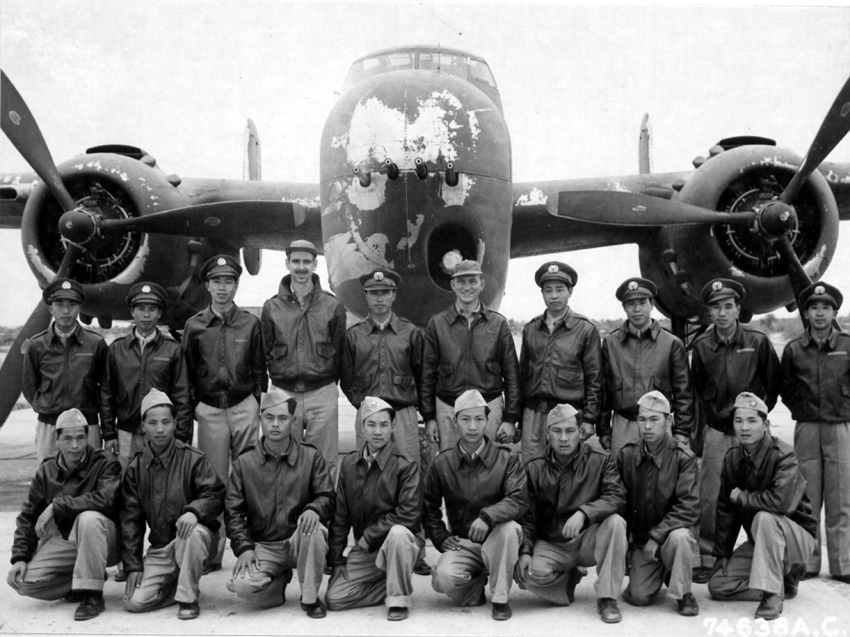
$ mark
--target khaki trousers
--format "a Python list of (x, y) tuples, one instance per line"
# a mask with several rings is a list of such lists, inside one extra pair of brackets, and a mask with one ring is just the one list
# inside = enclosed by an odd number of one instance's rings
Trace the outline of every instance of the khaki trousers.
[(331, 610), (342, 610), (377, 605), (384, 602), (387, 607), (410, 607), (413, 590), (412, 579), (413, 569), (419, 555), (423, 542), (408, 529), (401, 525), (393, 525), (379, 550), (369, 553), (358, 550), (349, 551), (346, 562), (347, 579), (337, 572), (329, 583), (326, 595), (327, 607)]
[(703, 454), (700, 463), (700, 505), (699, 536), (699, 548), (702, 566), (710, 567), (714, 564), (713, 549), (717, 501), (720, 488), (722, 464), (726, 453), (730, 448), (739, 444), (733, 435), (725, 434), (708, 426), (705, 431)]
[(815, 547), (815, 539), (798, 524), (785, 516), (761, 511), (755, 516), (751, 529), (754, 543), (746, 542), (735, 549), (728, 561), (726, 576), (719, 569), (712, 574), (708, 584), (709, 592), (712, 598), (720, 600), (745, 601), (761, 601), (762, 592), (782, 595), (784, 587), (783, 576), (795, 565), (803, 565), (810, 557)]
[(199, 582), (204, 570), (204, 565), (218, 540), (217, 535), (201, 524), (197, 524), (187, 539), (177, 538), (164, 547), (149, 549), (144, 558), (142, 581), (130, 599), (124, 601), (125, 608), (130, 612), (146, 612), (167, 606), (176, 602), (189, 603), (197, 601), (199, 597)]
[(620, 449), (628, 443), (639, 441), (639, 431), (637, 421), (633, 420), (629, 420), (617, 413), (613, 413), (611, 422), (612, 428), (610, 454), (615, 459)]
[(259, 568), (252, 576), (245, 573), (237, 578), (231, 578), (225, 587), (254, 606), (261, 608), (269, 608), (282, 605), (285, 587), (290, 578), (292, 569), (296, 568), (301, 591), (301, 601), (306, 604), (315, 604), (321, 584), (328, 546), (327, 541), (327, 528), (320, 524), (316, 531), (309, 535), (304, 535), (298, 528), (289, 539), (276, 542), (256, 543), (254, 550), (259, 561)]
[(125, 470), (136, 453), (142, 450), (145, 446), (146, 438), (143, 433), (132, 433), (122, 430), (118, 430), (117, 434), (118, 448), (118, 459), (123, 470)]
[(642, 548), (629, 551), (630, 566), (629, 583), (622, 597), (630, 604), (637, 606), (646, 606), (652, 603), (660, 591), (664, 580), (669, 576), (668, 591), (675, 599), (682, 599), (684, 595), (691, 592), (692, 573), (695, 561), (696, 542), (689, 528), (679, 528), (672, 531), (660, 548), (660, 557), (655, 561), (650, 561), (645, 558)]
[(625, 520), (617, 514), (612, 514), (600, 523), (592, 525), (570, 540), (553, 544), (539, 539), (533, 547), (532, 561), (526, 581), (526, 589), (550, 603), (568, 607), (569, 601), (566, 592), (566, 583), (571, 571), (580, 566), (597, 566), (597, 579), (594, 585), (597, 598), (618, 598), (625, 575), (625, 558), (628, 546)]
[[(801, 471), (807, 482), (807, 490), (815, 517), (819, 520), (822, 505), (824, 510), (826, 539), (829, 568), (831, 575), (850, 575), (850, 422), (840, 423), (801, 422), (796, 423), (794, 435), (794, 445)], [(814, 552), (807, 562), (806, 570), (810, 572), (821, 572), (821, 549), (820, 526), (818, 524), (819, 533)]]
[(548, 440), (547, 433), (547, 424), (548, 412), (546, 414), (527, 408), (523, 410), (522, 423), (521, 454), (523, 465), (525, 465), (533, 458), (539, 455), (542, 455), (546, 448)]
[(327, 465), (331, 480), (335, 483), (338, 460), (338, 403), (339, 391), (336, 382), (331, 382), (319, 388), (304, 392), (285, 390), (297, 403), (296, 409), (293, 415), (292, 435), (300, 442), (305, 442), (314, 446), (320, 451)]
[(27, 566), (26, 574), (20, 584), (9, 583), (19, 595), (48, 601), (62, 598), (72, 590), (103, 591), (105, 568), (118, 563), (120, 556), (118, 545), (118, 531), (115, 523), (100, 513), (93, 511), (84, 511), (78, 515), (67, 540), (63, 539), (54, 523), (48, 524), (48, 533), (40, 542), (35, 553)]
[(461, 547), (458, 551), (449, 550), (443, 553), (432, 572), (432, 588), (439, 593), (445, 593), (457, 606), (469, 606), (477, 603), (489, 575), (492, 603), (507, 603), (513, 579), (514, 568), (518, 558), (519, 545), (522, 539), (522, 528), (516, 521), (508, 521), (493, 528), (483, 544), (478, 544), (466, 539), (460, 539)]

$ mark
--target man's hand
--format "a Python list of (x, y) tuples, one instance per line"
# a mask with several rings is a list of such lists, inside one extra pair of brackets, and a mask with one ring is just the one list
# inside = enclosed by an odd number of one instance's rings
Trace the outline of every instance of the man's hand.
[(643, 554), (645, 559), (650, 562), (656, 562), (659, 545), (654, 539), (649, 539), (649, 541), (644, 545), (643, 550)]
[(234, 578), (239, 577), (243, 577), (247, 574), (250, 578), (259, 568), (259, 561), (254, 550), (248, 550), (239, 555), (232, 571), (232, 575)]
[(333, 572), (332, 576), (334, 580), (335, 579), (341, 576), (344, 580), (348, 581), (349, 577), (347, 571), (347, 564), (343, 563), (345, 564), (338, 565), (333, 568)]
[(674, 434), (674, 438), (681, 443), (686, 446), (689, 446), (690, 440), (689, 436), (682, 434)]
[(713, 576), (718, 570), (721, 571), (723, 576), (727, 576), (728, 574), (727, 570), (728, 562), (729, 558), (717, 558), (712, 568), (711, 575)]
[(35, 530), (37, 536), (41, 539), (45, 537), (47, 525), (54, 519), (54, 506), (52, 502), (41, 514), (36, 521)]
[(730, 499), (733, 503), (738, 504), (742, 491), (739, 487), (734, 487), (730, 493)]
[(143, 577), (143, 571), (135, 571), (133, 572), (128, 572), (123, 599), (128, 600), (132, 597), (135, 591), (141, 584)]
[(469, 529), (468, 538), (473, 542), (480, 544), (484, 542), (490, 529), (488, 524), (480, 518), (476, 518), (472, 523)]
[(599, 440), (600, 444), (605, 451), (610, 451), (611, 447), (611, 435), (600, 435)]
[(514, 578), (517, 583), (525, 589), (526, 581), (532, 560), (532, 556), (527, 554), (521, 554), (515, 566), (514, 573)]
[(119, 450), (118, 439), (112, 439), (104, 442), (104, 449), (113, 455), (118, 455)]
[(436, 420), (432, 419), (426, 422), (425, 427), (425, 436), (428, 441), (432, 443), (439, 443), (440, 439)]
[(444, 541), (441, 547), (444, 552), (449, 550), (456, 551), (461, 549), (461, 544), (459, 539), (456, 535), (451, 535)]
[(563, 534), (566, 539), (571, 539), (577, 536), (583, 530), (587, 517), (581, 510), (577, 510), (566, 522), (563, 528)]
[(586, 422), (582, 422), (580, 426), (580, 432), (581, 440), (585, 441), (591, 437), (595, 434), (595, 426), (591, 423)]
[(181, 539), (188, 539), (194, 529), (198, 523), (198, 518), (193, 512), (188, 511), (179, 517), (176, 523), (177, 537)]
[(516, 433), (516, 429), (514, 424), (507, 422), (502, 422), (497, 431), (496, 436), (496, 442), (503, 444), (511, 444), (515, 442)]
[(298, 517), (297, 527), (303, 535), (310, 535), (318, 529), (320, 521), (319, 515), (313, 510), (306, 510)]
[(12, 565), (7, 576), (7, 582), (11, 587), (19, 586), (23, 581), (26, 575), (28, 563), (22, 560), (19, 560)]

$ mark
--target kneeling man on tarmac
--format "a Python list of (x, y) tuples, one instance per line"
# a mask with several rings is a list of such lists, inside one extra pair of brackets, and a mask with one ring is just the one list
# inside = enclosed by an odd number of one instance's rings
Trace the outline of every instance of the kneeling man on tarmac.
[(627, 558), (630, 565), (629, 584), (623, 595), (626, 602), (636, 606), (646, 606), (652, 603), (666, 580), (670, 594), (677, 598), (678, 614), (685, 616), (698, 616), (699, 607), (691, 591), (692, 573), (695, 561), (696, 541), (690, 530), (700, 519), (700, 498), (697, 459), (689, 448), (671, 435), (672, 418), (669, 400), (660, 392), (651, 390), (638, 400), (639, 412), (637, 418), (640, 441), (628, 443), (618, 452), (617, 465), (627, 493), (625, 515), (632, 543)]
[[(721, 485), (716, 508), (715, 542), (713, 552), (717, 559), (708, 584), (711, 597), (721, 600), (760, 601), (754, 617), (772, 621), (781, 615), (784, 600), (796, 596), (799, 578), (805, 571), (805, 565), (816, 545), (818, 521), (813, 515), (806, 489), (806, 482), (800, 471), (796, 454), (790, 446), (770, 434), (766, 403), (753, 393), (743, 392), (735, 399), (733, 425), (739, 445), (731, 448), (725, 455), (721, 475)], [(747, 535), (747, 541), (735, 549), (735, 543), (742, 525)]]
[[(454, 420), (460, 440), (457, 445), (440, 453), (429, 470), (425, 485), (423, 523), (427, 535), (442, 554), (432, 573), (432, 585), (435, 591), (447, 594), (455, 604), (461, 606), (479, 606), (486, 604), (485, 585), (489, 575), (493, 620), (508, 620), (512, 615), (509, 598), (513, 572), (522, 538), (521, 520), (527, 508), (526, 478), (518, 455), (488, 439), (485, 434), (489, 412), (488, 403), (477, 390), (467, 390), (458, 397), (454, 405)], [(444, 523), (441, 508), (444, 500), (449, 527)]]
[[(142, 427), (146, 437), (146, 445), (129, 463), (123, 477), (120, 515), (124, 571), (127, 575), (124, 597), (125, 608), (131, 612), (145, 612), (179, 603), (178, 619), (190, 620), (199, 616), (199, 582), (211, 553), (215, 554), (219, 528), (218, 516), (222, 511), (225, 487), (203, 452), (175, 438), (175, 406), (166, 394), (153, 388), (143, 399), (141, 406)], [(150, 527), (148, 538), (150, 546), (143, 558), (143, 548), (146, 526)]]
[(526, 464), (530, 507), (523, 521), (523, 541), (515, 573), (518, 584), (554, 605), (569, 606), (574, 600), (574, 590), (584, 575), (580, 567), (596, 565), (598, 575), (595, 585), (597, 608), (603, 622), (616, 623), (622, 619), (616, 601), (624, 579), (627, 544), (626, 522), (619, 514), (625, 505), (625, 491), (612, 457), (596, 443), (583, 442), (576, 409), (568, 404), (560, 404), (550, 411), (547, 417), (547, 450)]
[(41, 463), (30, 485), (28, 496), (17, 519), (11, 558), (12, 565), (7, 578), (8, 584), (21, 595), (43, 600), (64, 599), (81, 602), (75, 612), (75, 620), (87, 620), (98, 616), (104, 609), (103, 588), (106, 567), (117, 564), (119, 558), (117, 520), (117, 493), (120, 485), (121, 467), (117, 459), (109, 452), (88, 446), (88, 425), (86, 417), (77, 409), (70, 409), (59, 415), (56, 421), (54, 434), (59, 452)]
[[(358, 419), (366, 442), (360, 450), (349, 453), (342, 461), (338, 480), (335, 512), (329, 535), (330, 561), (334, 569), (326, 596), (327, 607), (332, 610), (342, 610), (385, 603), (388, 608), (387, 620), (398, 621), (408, 618), (413, 589), (412, 580), (413, 570), (423, 544), (419, 536), (422, 505), (418, 464), (398, 450), (391, 440), (394, 428), (394, 411), (390, 404), (379, 398), (366, 396), (360, 405)], [(352, 525), (356, 545), (343, 557)]]
[(262, 395), (260, 410), (261, 440), (233, 462), (225, 505), (226, 529), (237, 561), (226, 588), (256, 607), (268, 608), (285, 604), (285, 589), (292, 576), (292, 569), (296, 568), (301, 591), (301, 607), (311, 619), (326, 617), (326, 608), (318, 597), (328, 549), (328, 525), (334, 509), (334, 492), (328, 469), (320, 451), (311, 445), (299, 442), (292, 434), (296, 400), (274, 385), (269, 392)]

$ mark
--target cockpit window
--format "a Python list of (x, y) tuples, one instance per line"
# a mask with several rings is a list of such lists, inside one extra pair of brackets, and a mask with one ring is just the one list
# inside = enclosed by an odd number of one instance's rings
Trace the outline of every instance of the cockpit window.
[(468, 74), (467, 70), (466, 59), (458, 55), (438, 52), (421, 52), (419, 58), (419, 68), (425, 70), (432, 70), (447, 73), (468, 80)]

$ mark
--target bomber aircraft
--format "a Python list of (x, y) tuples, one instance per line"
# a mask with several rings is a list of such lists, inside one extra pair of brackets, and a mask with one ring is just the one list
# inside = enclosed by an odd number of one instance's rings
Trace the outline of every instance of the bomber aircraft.
[[(708, 322), (708, 311), (698, 292), (714, 276), (734, 277), (748, 289), (741, 319), (783, 307), (793, 308), (798, 291), (823, 275), (835, 252), (839, 221), (850, 219), (850, 163), (823, 162), (850, 129), (850, 80), (840, 90), (804, 158), (761, 136), (722, 139), (688, 171), (651, 174), (646, 134), (640, 146), (639, 175), (522, 183), (512, 182), (511, 143), (496, 82), (486, 61), (475, 54), (442, 46), (402, 46), (371, 53), (353, 62), (340, 98), (328, 116), (321, 139), (319, 184), (262, 182), (257, 131), (250, 122), (246, 136), (247, 180), (186, 179), (165, 171), (148, 151), (125, 145), (100, 145), (56, 166), (28, 105), (4, 73), (0, 87), (0, 125), (35, 172), (4, 176), (0, 183), (0, 227), (19, 228), (29, 265), (41, 288), (58, 276), (71, 276), (86, 287), (83, 321), (97, 320), (104, 327), (130, 316), (123, 299), (132, 283), (152, 279), (167, 288), (172, 302), (163, 321), (175, 331), (210, 301), (198, 271), (208, 257), (222, 252), (240, 256), (249, 273), (259, 271), (262, 249), (281, 250), (297, 237), (312, 240), (326, 257), (331, 288), (355, 315), (367, 312), (358, 277), (378, 266), (393, 268), (406, 278), (394, 309), (420, 325), (451, 302), (450, 275), (461, 258), (481, 261), (486, 284), (481, 300), (497, 309), (503, 295), (509, 259), (627, 243), (638, 243), (640, 271), (659, 285), (658, 308), (670, 318), (675, 332), (687, 339)], [(4, 421), (20, 393), (23, 341), (49, 325), (49, 310), (40, 302), (13, 345), (0, 371), (0, 422)]]

